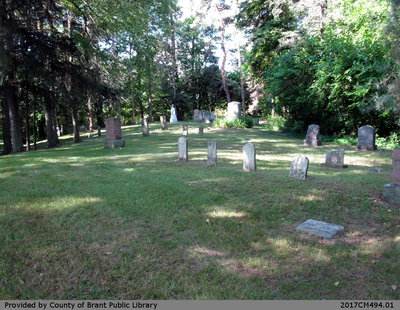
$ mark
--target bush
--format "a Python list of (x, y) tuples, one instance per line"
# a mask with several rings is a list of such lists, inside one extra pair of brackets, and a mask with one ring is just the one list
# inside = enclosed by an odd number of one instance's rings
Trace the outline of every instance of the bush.
[(394, 132), (388, 137), (386, 138), (381, 137), (377, 137), (376, 140), (376, 144), (378, 148), (390, 149), (394, 149), (400, 146), (400, 136), (398, 133)]
[(265, 128), (269, 130), (275, 130), (273, 131), (282, 130), (286, 127), (285, 126), (286, 121), (282, 116), (278, 115), (268, 115), (266, 121)]
[(228, 121), (225, 117), (217, 117), (214, 121), (214, 127), (221, 128), (232, 128), (232, 127), (244, 129), (242, 128), (252, 128), (253, 126), (253, 121), (252, 117), (246, 116), (241, 116), (236, 119), (232, 121)]

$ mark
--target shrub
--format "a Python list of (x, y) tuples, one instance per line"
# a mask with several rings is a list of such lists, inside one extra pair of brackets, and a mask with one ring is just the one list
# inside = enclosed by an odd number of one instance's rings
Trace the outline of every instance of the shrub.
[(275, 131), (280, 130), (284, 130), (286, 121), (282, 116), (274, 114), (276, 115), (268, 115), (266, 121), (265, 128), (269, 130), (273, 130)]
[(214, 121), (214, 127), (221, 128), (232, 128), (232, 127), (244, 129), (242, 128), (252, 128), (253, 126), (253, 121), (252, 117), (246, 116), (241, 116), (236, 119), (232, 121), (228, 121), (225, 117), (217, 117)]

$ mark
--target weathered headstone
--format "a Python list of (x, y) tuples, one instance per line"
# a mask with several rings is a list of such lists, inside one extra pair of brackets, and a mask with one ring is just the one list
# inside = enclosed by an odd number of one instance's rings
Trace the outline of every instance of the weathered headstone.
[(203, 114), (204, 118), (204, 122), (206, 123), (210, 123), (212, 122), (211, 119), (211, 113), (209, 111), (205, 111)]
[(199, 135), (203, 135), (204, 133), (204, 128), (205, 127), (201, 126), (199, 128)]
[(366, 125), (367, 126), (363, 126), (358, 129), (358, 142), (357, 147), (356, 145), (357, 150), (368, 151), (372, 151), (376, 149), (377, 147), (375, 144), (375, 130), (372, 126)]
[(258, 117), (253, 117), (253, 123), (255, 126), (259, 126), (260, 125), (259, 120), (260, 122), (260, 118)]
[(325, 162), (324, 164), (321, 164), (321, 166), (333, 168), (347, 168), (346, 164), (345, 166), (344, 163), (344, 149), (340, 149), (336, 151), (331, 151), (326, 153), (326, 157)]
[(208, 142), (208, 150), (207, 165), (210, 167), (215, 167), (217, 164), (217, 146), (216, 142), (210, 141), (212, 142)]
[(106, 131), (105, 148), (113, 149), (119, 147), (124, 147), (125, 145), (125, 140), (122, 139), (122, 137), (121, 122), (119, 118), (107, 118), (105, 119)]
[(393, 183), (384, 185), (383, 194), (383, 199), (388, 202), (393, 203), (400, 203), (400, 148), (397, 148), (393, 150), (392, 161), (393, 171), (392, 180), (393, 178)]
[(188, 125), (183, 125), (182, 127), (184, 137), (185, 136), (189, 135), (188, 134)]
[(239, 102), (233, 101), (228, 103), (227, 116), (227, 120), (232, 121), (239, 117), (241, 114), (241, 103)]
[(322, 238), (329, 239), (341, 234), (344, 232), (344, 227), (340, 225), (331, 224), (324, 222), (311, 219), (310, 219), (296, 227), (296, 231), (297, 230), (310, 233), (318, 236)]
[(307, 174), (309, 165), (309, 161), (307, 157), (301, 154), (296, 157), (291, 163), (291, 168), (288, 176), (296, 179), (301, 179), (303, 180), (307, 178)]
[(170, 122), (171, 123), (173, 123), (178, 122), (176, 114), (176, 110), (174, 105), (172, 105), (170, 113), (171, 113)]
[(310, 146), (314, 147), (322, 145), (320, 138), (320, 126), (318, 125), (313, 124), (308, 126), (307, 135), (306, 133), (306, 138), (304, 141), (304, 145), (306, 146)]
[(148, 136), (150, 135), (149, 128), (149, 119), (147, 118), (145, 118), (141, 120), (142, 132), (143, 136), (146, 137), (144, 136)]
[(255, 146), (251, 143), (246, 143), (243, 147), (243, 170), (246, 171), (256, 171), (256, 151)]
[(199, 121), (203, 122), (202, 121), (204, 120), (203, 111), (199, 111)]
[(188, 141), (186, 137), (180, 137), (178, 140), (178, 159), (181, 161), (188, 161)]
[(166, 116), (160, 116), (160, 121), (162, 129), (162, 130), (166, 130), (168, 129), (167, 125), (167, 121)]
[(101, 135), (101, 128), (99, 125), (97, 129), (98, 131), (98, 137), (102, 136)]
[(193, 115), (193, 120), (198, 121), (200, 120), (200, 111), (199, 109), (195, 109)]

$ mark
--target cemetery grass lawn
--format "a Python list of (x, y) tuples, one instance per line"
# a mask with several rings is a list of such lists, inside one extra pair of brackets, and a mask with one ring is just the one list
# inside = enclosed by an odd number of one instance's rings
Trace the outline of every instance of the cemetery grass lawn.
[[(0, 157), (0, 299), (319, 299), (400, 299), (400, 207), (383, 202), (381, 195), (384, 184), (391, 182), (391, 152), (358, 152), (350, 147), (345, 153), (346, 170), (319, 167), (324, 161), (326, 151), (337, 149), (338, 145), (324, 145), (318, 148), (302, 147), (302, 139), (296, 139), (258, 127), (245, 130), (223, 129), (205, 129), (204, 137), (197, 135), (196, 123), (189, 123), (189, 163), (177, 162), (177, 143), (181, 130), (181, 124), (169, 125), (169, 131), (161, 131), (158, 124), (150, 124), (151, 137), (142, 137), (138, 125), (124, 128), (125, 148), (110, 150), (103, 149), (103, 137), (87, 139), (75, 146), (69, 140), (57, 148)], [(294, 231), (295, 226), (310, 218), (345, 226), (345, 234), (339, 238), (324, 240)], [(288, 178), (290, 161), (301, 152), (310, 158), (309, 178), (303, 181)], [(257, 150), (257, 172), (242, 172), (241, 152), (243, 144), (248, 141), (254, 143)], [(207, 144), (211, 139), (218, 144), (218, 168), (206, 168)], [(381, 168), (381, 173), (366, 171), (370, 167)]]

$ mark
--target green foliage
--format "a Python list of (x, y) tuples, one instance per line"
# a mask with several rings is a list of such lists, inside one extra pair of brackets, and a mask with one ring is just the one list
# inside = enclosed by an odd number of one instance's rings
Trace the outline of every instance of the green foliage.
[(252, 117), (248, 116), (241, 116), (231, 121), (227, 120), (225, 117), (217, 117), (214, 121), (213, 126), (219, 128), (238, 128), (243, 129), (248, 128), (252, 128), (254, 124), (253, 121)]
[(275, 130), (273, 131), (283, 130), (285, 127), (286, 121), (284, 117), (280, 115), (274, 114), (275, 115), (269, 114), (266, 119), (266, 123), (264, 127), (269, 130)]
[(377, 137), (376, 140), (376, 144), (378, 148), (388, 149), (392, 150), (400, 146), (400, 134), (397, 132), (392, 132), (389, 137)]

